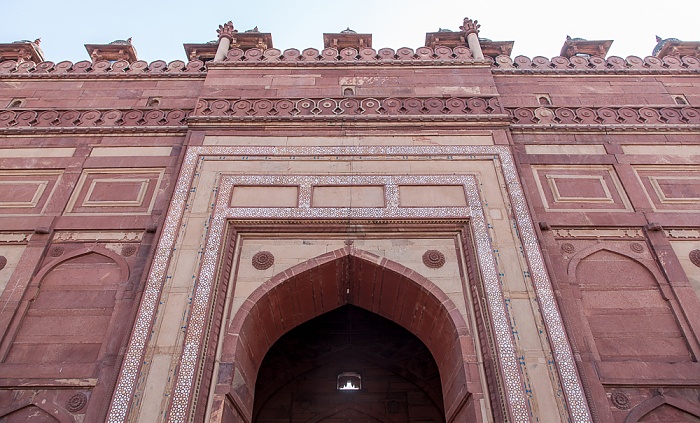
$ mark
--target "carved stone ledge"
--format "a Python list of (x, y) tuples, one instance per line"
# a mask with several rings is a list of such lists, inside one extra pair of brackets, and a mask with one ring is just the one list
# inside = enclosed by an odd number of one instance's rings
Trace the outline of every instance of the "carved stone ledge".
[[(554, 228), (553, 231), (554, 237), (558, 239), (599, 238), (641, 239), (644, 239), (644, 235), (641, 229), (637, 228), (558, 228)], [(562, 248), (565, 252), (569, 252), (564, 249), (564, 244), (562, 244)], [(572, 244), (571, 247), (567, 247), (567, 250), (574, 246)]]

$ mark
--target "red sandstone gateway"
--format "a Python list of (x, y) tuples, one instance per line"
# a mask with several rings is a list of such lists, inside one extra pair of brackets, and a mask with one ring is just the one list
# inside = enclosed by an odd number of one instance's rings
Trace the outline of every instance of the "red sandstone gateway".
[(511, 57), (513, 43), (479, 38), (480, 24), (467, 18), (459, 29), (427, 33), (424, 48), (373, 49), (371, 35), (351, 31), (323, 34), (324, 49), (274, 49), (270, 32), (236, 30), (231, 22), (219, 26), (217, 42), (184, 44), (188, 62), (140, 61), (130, 39), (86, 46), (90, 62), (44, 62), (39, 40), (0, 44), (0, 351), (0, 422), (588, 422), (697, 421), (700, 417), (700, 65), (696, 43), (662, 38), (650, 57), (605, 57), (612, 42), (567, 38), (558, 57)]

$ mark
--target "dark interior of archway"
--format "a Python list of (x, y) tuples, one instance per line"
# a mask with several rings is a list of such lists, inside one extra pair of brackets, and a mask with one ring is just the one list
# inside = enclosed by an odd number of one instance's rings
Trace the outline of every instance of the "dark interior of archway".
[[(267, 353), (261, 365), (256, 384), (254, 411), (254, 421), (258, 423), (285, 422), (416, 422), (444, 422), (444, 414), (440, 378), (437, 365), (428, 349), (417, 337), (394, 322), (358, 307), (345, 305), (302, 324), (282, 336)], [(338, 391), (337, 376), (344, 372), (356, 372), (362, 376), (362, 389), (355, 391)]]

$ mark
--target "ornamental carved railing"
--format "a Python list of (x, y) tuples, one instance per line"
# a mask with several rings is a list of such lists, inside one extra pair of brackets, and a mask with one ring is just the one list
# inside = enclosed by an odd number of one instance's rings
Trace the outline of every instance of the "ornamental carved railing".
[[(249, 49), (245, 51), (235, 48), (229, 50), (225, 62), (229, 64), (257, 64), (262, 65), (287, 64), (297, 64), (301, 65), (338, 63), (347, 64), (383, 64), (391, 62), (395, 64), (407, 63), (436, 62), (454, 63), (465, 62), (474, 62), (471, 52), (466, 46), (458, 46), (453, 48), (438, 46), (434, 48), (420, 47), (414, 50), (406, 47), (396, 50), (389, 48), (383, 48), (378, 51), (372, 48), (363, 48), (359, 49), (349, 48), (338, 50), (334, 48), (326, 48), (320, 51), (314, 48), (308, 48), (302, 51), (295, 49), (280, 50), (274, 48), (264, 49)], [(480, 60), (475, 62), (484, 63)]]
[(227, 117), (236, 118), (259, 117), (282, 117), (286, 118), (303, 117), (338, 117), (427, 116), (500, 115), (504, 114), (496, 97), (482, 97), (418, 98), (414, 97), (406, 98), (390, 97), (388, 98), (345, 98), (251, 99), (230, 100), (222, 99), (203, 99), (199, 101), (193, 113), (193, 117)]
[(681, 57), (667, 56), (662, 59), (652, 56), (642, 58), (634, 56), (629, 56), (625, 59), (615, 56), (611, 56), (606, 58), (573, 56), (569, 58), (559, 56), (549, 59), (538, 55), (532, 59), (524, 56), (518, 56), (514, 58), (507, 56), (499, 56), (494, 58), (487, 58), (493, 61), (493, 71), (501, 73), (543, 73), (562, 72), (585, 73), (624, 73), (628, 72), (633, 73), (637, 72), (652, 73), (668, 73), (694, 71), (700, 71), (700, 59), (692, 56), (685, 56)]
[(162, 77), (206, 75), (206, 68), (203, 61), (197, 60), (191, 61), (187, 63), (177, 60), (167, 63), (161, 60), (157, 60), (150, 63), (140, 60), (132, 63), (122, 60), (111, 62), (104, 60), (96, 62), (82, 61), (74, 63), (67, 61), (56, 63), (49, 61), (42, 62), (37, 64), (30, 61), (19, 63), (12, 61), (0, 62), (0, 77), (9, 75), (16, 76), (32, 76), (73, 77), (83, 75), (97, 76), (101, 75), (108, 76), (124, 75), (135, 76), (158, 76)]
[[(662, 59), (652, 56), (643, 58), (632, 56), (625, 58), (613, 56), (607, 58), (574, 56), (569, 58), (559, 56), (550, 58), (539, 56), (531, 58), (520, 56), (513, 58), (508, 56), (486, 57), (484, 61), (474, 60), (469, 49), (463, 46), (452, 48), (439, 46), (434, 49), (428, 47), (392, 49), (384, 48), (377, 50), (370, 48), (357, 49), (348, 48), (340, 50), (329, 48), (320, 51), (311, 47), (305, 50), (289, 49), (282, 51), (278, 49), (251, 49), (244, 51), (236, 48), (229, 50), (225, 61), (214, 65), (221, 66), (291, 66), (368, 65), (378, 66), (389, 65), (476, 65), (490, 64), (494, 73), (641, 73), (664, 74), (700, 72), (700, 59), (693, 56), (667, 56)], [(111, 63), (103, 60), (98, 62), (82, 61), (74, 63), (67, 61), (56, 63), (49, 61), (35, 63), (30, 61), (19, 63), (8, 61), (0, 62), (0, 76), (26, 77), (33, 76), (41, 77), (112, 76), (156, 76), (163, 77), (204, 76), (211, 62), (205, 63), (199, 60), (187, 62), (177, 60), (167, 63), (159, 59), (150, 63), (140, 60), (132, 63), (122, 60)]]
[(187, 111), (176, 109), (169, 110), (155, 109), (140, 110), (135, 109), (127, 110), (8, 110), (0, 111), (0, 129), (7, 128), (95, 128), (118, 127), (180, 127), (186, 125)]
[(669, 107), (663, 108), (641, 107), (602, 107), (598, 108), (580, 107), (576, 108), (556, 107), (523, 107), (519, 108), (506, 108), (507, 113), (511, 116), (511, 123), (515, 125), (536, 125), (541, 126), (564, 125), (582, 125), (586, 126), (611, 125), (642, 125), (646, 126), (665, 125), (700, 125), (700, 109), (691, 107)]

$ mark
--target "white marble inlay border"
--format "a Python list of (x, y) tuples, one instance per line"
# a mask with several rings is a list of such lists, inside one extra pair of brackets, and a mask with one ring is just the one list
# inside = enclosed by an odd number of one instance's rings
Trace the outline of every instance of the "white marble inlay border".
[[(196, 165), (201, 156), (342, 156), (397, 155), (404, 156), (451, 155), (484, 156), (500, 160), (535, 289), (548, 332), (560, 378), (573, 422), (592, 422), (591, 417), (553, 293), (524, 196), (510, 152), (506, 146), (360, 146), (338, 147), (234, 147), (220, 146), (198, 147), (188, 149), (152, 265), (107, 419), (111, 423), (125, 423), (141, 364), (177, 233), (184, 211)], [(205, 307), (211, 285), (204, 287), (203, 278), (213, 277), (216, 254), (226, 218), (239, 216), (234, 213), (215, 213), (211, 222), (209, 239), (206, 247), (182, 357), (169, 414), (169, 422), (186, 421), (194, 373), (202, 331), (205, 313), (195, 313), (194, 307)], [(517, 421), (530, 421), (525, 401), (520, 371), (510, 372), (509, 351), (515, 351), (508, 321), (503, 324), (498, 312), (491, 311), (496, 331), (501, 366), (511, 411)], [(506, 314), (498, 281), (480, 199), (476, 190), (476, 182), (463, 180), (469, 199), (469, 207), (478, 250), (477, 255), (485, 279), (493, 281), (491, 267), (501, 304), (491, 294), (488, 300), (490, 308), (502, 308)], [(229, 209), (230, 185), (222, 185), (217, 201), (216, 209)], [(420, 218), (438, 218), (455, 217), (443, 215), (434, 216), (430, 213)], [(508, 330), (508, 341), (499, 336), (504, 328)], [(314, 218), (324, 218), (322, 210)], [(376, 217), (371, 213), (359, 217)], [(422, 211), (436, 211), (424, 207)], [(391, 197), (391, 190), (387, 189), (387, 195)], [(419, 217), (398, 215), (393, 217)], [(189, 362), (193, 368), (189, 375)]]

